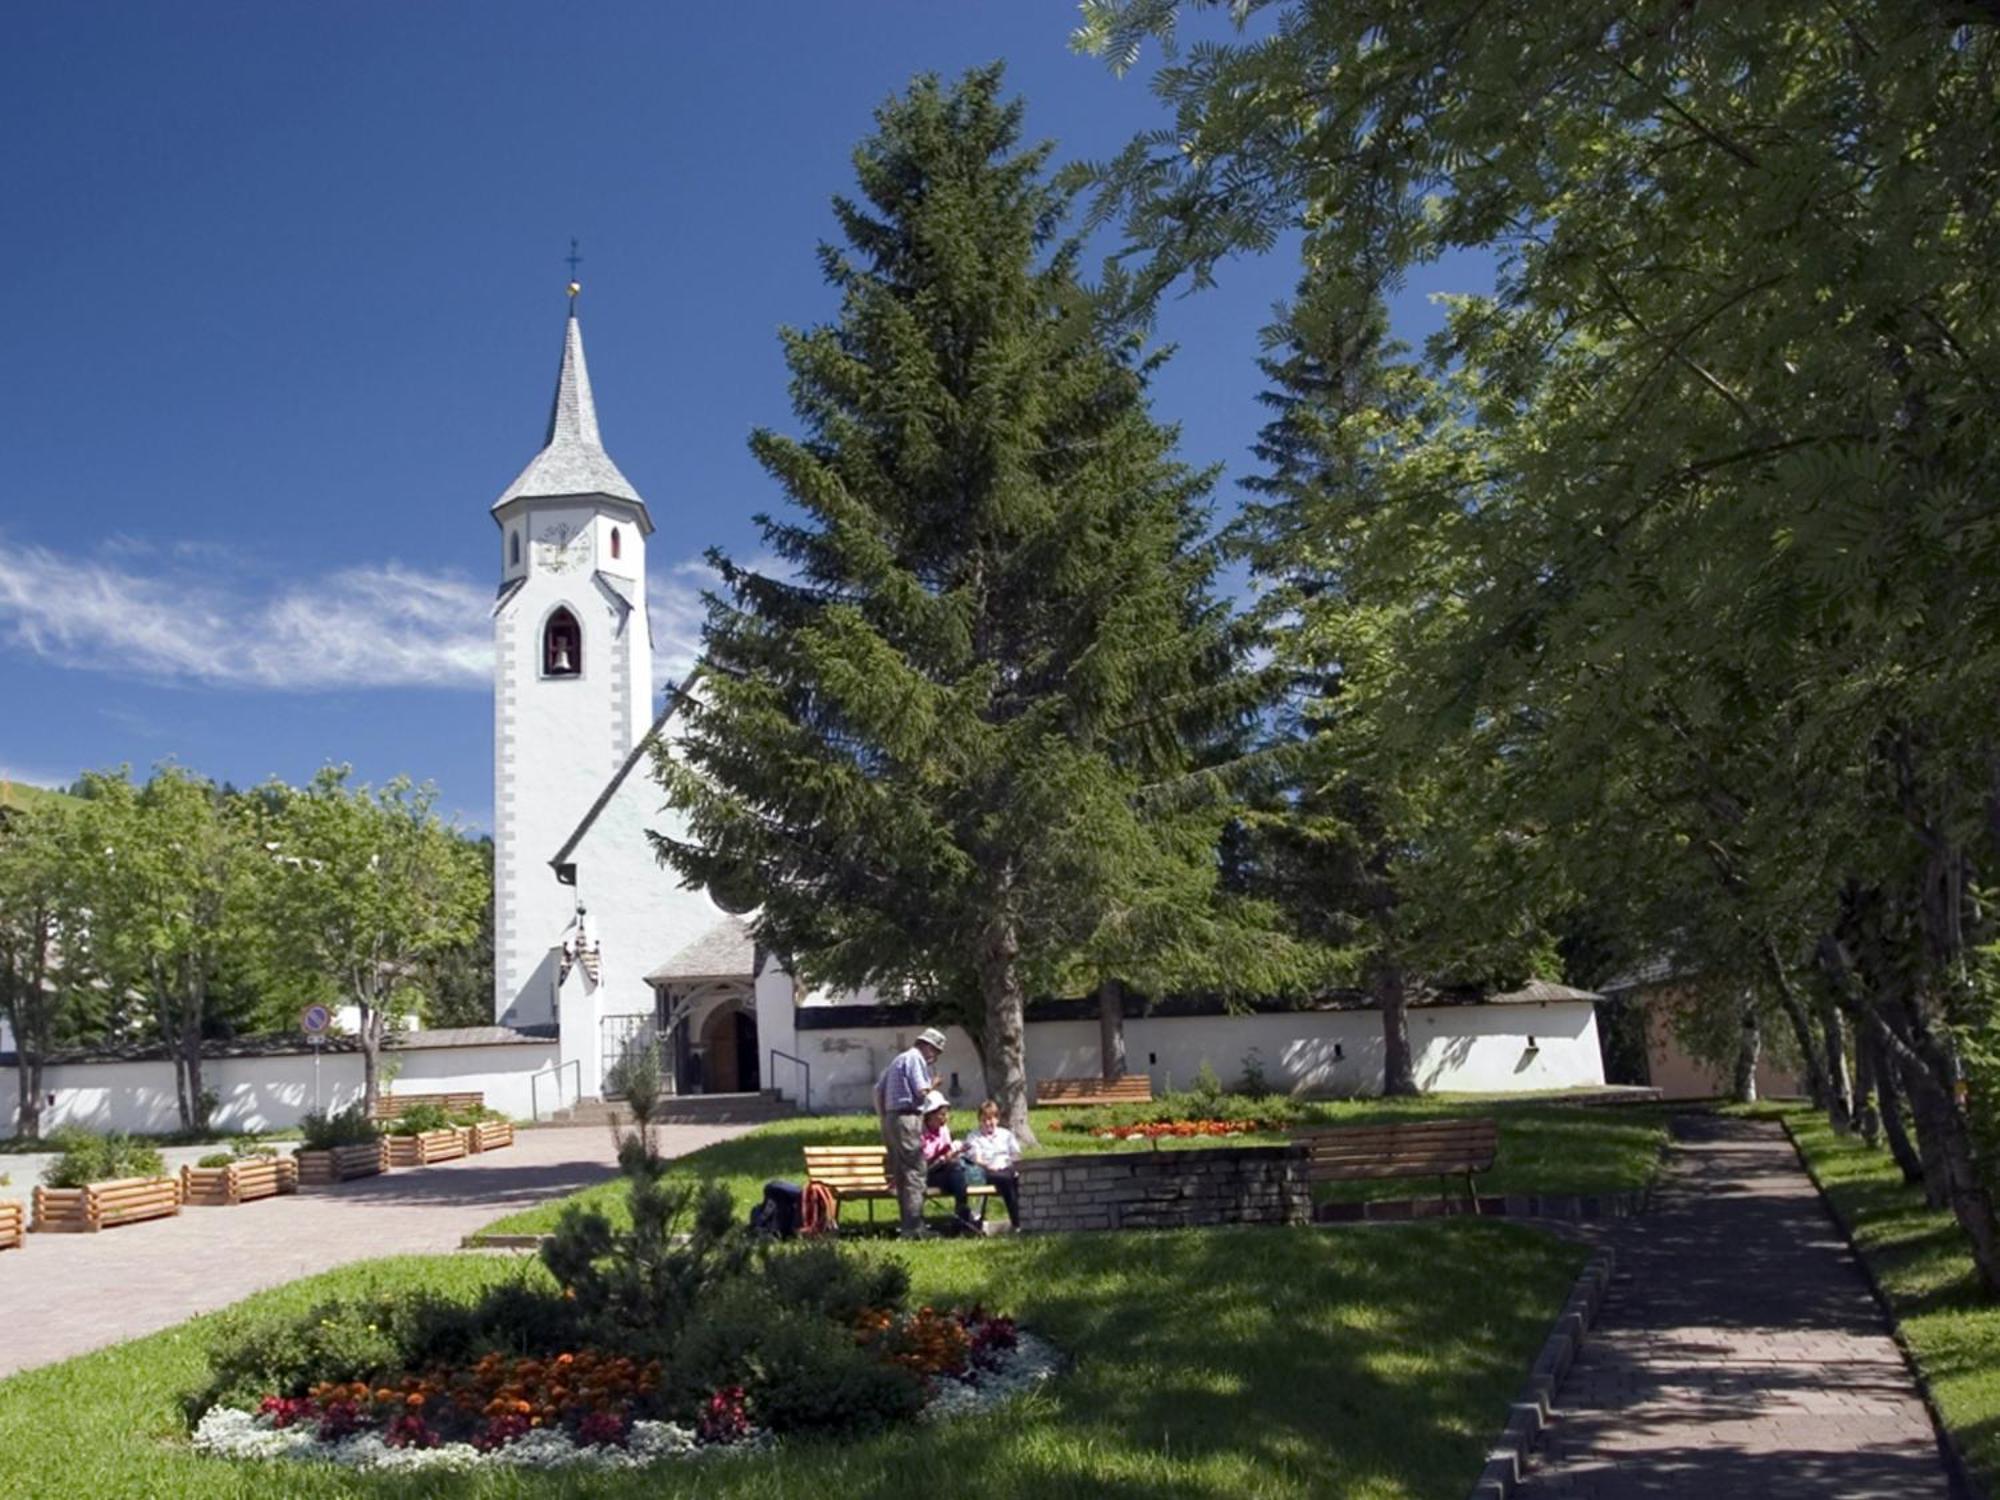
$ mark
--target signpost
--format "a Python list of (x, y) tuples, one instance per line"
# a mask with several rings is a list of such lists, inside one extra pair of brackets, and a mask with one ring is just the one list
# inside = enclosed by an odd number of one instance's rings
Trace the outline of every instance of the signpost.
[(331, 1013), (325, 1005), (313, 1004), (305, 1007), (300, 1016), (300, 1025), (311, 1043), (314, 1062), (313, 1076), (314, 1082), (314, 1112), (319, 1113), (321, 1108), (320, 1061), (324, 1038), (332, 1023)]

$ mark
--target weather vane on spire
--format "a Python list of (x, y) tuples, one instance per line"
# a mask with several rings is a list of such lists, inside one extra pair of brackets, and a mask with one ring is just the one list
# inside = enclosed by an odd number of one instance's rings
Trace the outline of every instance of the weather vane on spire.
[(573, 304), (580, 293), (581, 285), (577, 277), (577, 268), (583, 259), (578, 252), (578, 240), (574, 236), (570, 240), (570, 254), (565, 258), (570, 270), (570, 280), (568, 286), (568, 294)]

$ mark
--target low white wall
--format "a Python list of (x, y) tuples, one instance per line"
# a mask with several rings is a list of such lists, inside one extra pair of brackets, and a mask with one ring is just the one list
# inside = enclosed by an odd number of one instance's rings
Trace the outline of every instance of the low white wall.
[[(164, 1061), (89, 1063), (49, 1067), (44, 1076), (45, 1095), (54, 1095), (41, 1117), (44, 1132), (66, 1125), (140, 1133), (167, 1133), (180, 1127), (171, 1065)], [(401, 1067), (390, 1092), (482, 1092), (489, 1107), (524, 1120), (532, 1117), (530, 1076), (555, 1063), (556, 1047), (553, 1041), (478, 1047), (397, 1049), (387, 1056)], [(220, 1098), (212, 1123), (218, 1132), (288, 1129), (315, 1107), (314, 1059), (309, 1055), (287, 1054), (278, 1056), (207, 1059), (203, 1083)], [(320, 1109), (342, 1109), (362, 1096), (360, 1055), (328, 1052), (320, 1058), (317, 1088)], [(0, 1133), (12, 1133), (18, 1114), (17, 1075), (11, 1067), (0, 1078)], [(545, 1079), (541, 1091), (545, 1110), (554, 1097)]]
[[(1252, 1049), (1270, 1089), (1299, 1094), (1350, 1096), (1379, 1093), (1382, 1075), (1382, 1035), (1378, 1011), (1337, 1011), (1190, 1017), (1135, 1017), (1125, 1021), (1127, 1071), (1149, 1075), (1157, 1092), (1189, 1088), (1206, 1063), (1227, 1087), (1242, 1081)], [(1420, 1008), (1410, 1012), (1410, 1036), (1421, 1087), (1438, 1092), (1523, 1092), (1603, 1084), (1594, 1007), (1586, 1001)], [(811, 1065), (813, 1105), (821, 1109), (871, 1109), (873, 1083), (890, 1058), (912, 1042), (917, 1026), (796, 1030), (794, 1050)], [(1096, 1076), (1101, 1065), (1096, 1021), (1031, 1022), (1026, 1037), (1030, 1079)], [(938, 1068), (944, 1084), (957, 1074), (959, 1103), (975, 1103), (987, 1090), (971, 1041), (957, 1028), (947, 1028), (948, 1046)]]

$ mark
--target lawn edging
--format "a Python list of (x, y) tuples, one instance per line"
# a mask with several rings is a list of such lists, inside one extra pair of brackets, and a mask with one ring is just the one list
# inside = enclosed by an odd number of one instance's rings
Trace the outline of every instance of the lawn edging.
[(1978, 1481), (1955, 1432), (1948, 1426), (1927, 1370), (1909, 1340), (1886, 1287), (1881, 1280), (1872, 1258), (1859, 1242), (1853, 1222), (1845, 1215), (1821, 1178), (1810, 1155), (1796, 1133), (1790, 1116), (1780, 1116), (1779, 1123), (1815, 1190), (1822, 1207), (1840, 1233), (1888, 1327), (1890, 1335), (1901, 1354), (1929, 1418), (1955, 1494), (1960, 1497), (1983, 1497), (1988, 1493)]
[(1600, 1310), (1615, 1264), (1615, 1254), (1608, 1246), (1597, 1249), (1578, 1276), (1568, 1298), (1533, 1365), (1527, 1383), (1511, 1405), (1506, 1424), (1488, 1453), (1486, 1464), (1470, 1493), (1469, 1500), (1508, 1500), (1520, 1482), (1524, 1460), (1553, 1417), (1554, 1397)]

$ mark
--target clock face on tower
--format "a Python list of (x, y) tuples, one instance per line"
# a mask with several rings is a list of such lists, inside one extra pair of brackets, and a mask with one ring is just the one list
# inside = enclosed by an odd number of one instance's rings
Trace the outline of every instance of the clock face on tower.
[(536, 556), (540, 566), (550, 572), (561, 573), (583, 565), (588, 561), (589, 532), (565, 523), (556, 523), (542, 530), (535, 540)]

